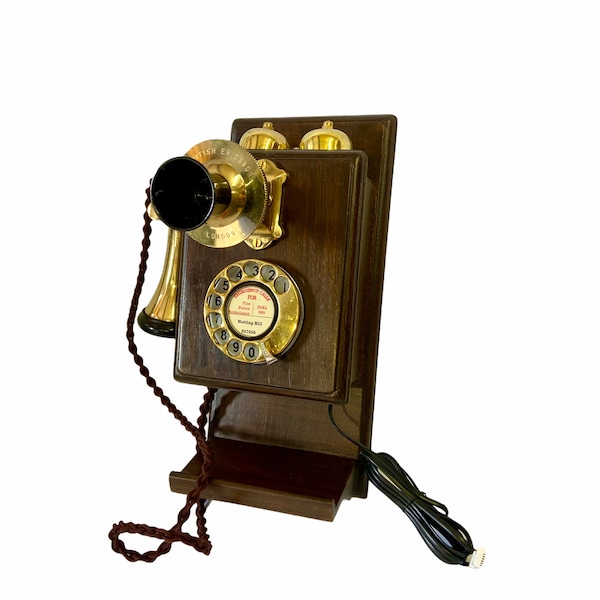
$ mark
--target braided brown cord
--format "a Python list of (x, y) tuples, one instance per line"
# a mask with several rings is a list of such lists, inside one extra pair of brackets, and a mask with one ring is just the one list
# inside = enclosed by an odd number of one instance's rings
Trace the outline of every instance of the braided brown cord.
[[(150, 201), (149, 189), (147, 189), (144, 219), (143, 238), (139, 273), (132, 299), (127, 324), (128, 347), (140, 371), (155, 394), (169, 411), (195, 438), (197, 455), (200, 459), (201, 469), (194, 488), (187, 494), (185, 506), (179, 512), (176, 523), (171, 529), (167, 530), (142, 524), (126, 523), (122, 521), (114, 525), (109, 534), (113, 550), (121, 554), (128, 560), (133, 562), (138, 561), (152, 562), (170, 550), (173, 542), (179, 541), (191, 546), (198, 551), (208, 555), (211, 549), (204, 513), (206, 506), (201, 497), (202, 490), (208, 485), (212, 463), (211, 453), (204, 433), (208, 415), (216, 390), (210, 387), (203, 398), (197, 426), (193, 425), (169, 399), (151, 376), (140, 355), (134, 342), (134, 326), (147, 265), (148, 251), (150, 244), (151, 220), (147, 211)], [(119, 537), (122, 533), (139, 534), (163, 540), (156, 550), (143, 553), (128, 549)], [(187, 521), (195, 504), (197, 537), (183, 532), (182, 527)]]

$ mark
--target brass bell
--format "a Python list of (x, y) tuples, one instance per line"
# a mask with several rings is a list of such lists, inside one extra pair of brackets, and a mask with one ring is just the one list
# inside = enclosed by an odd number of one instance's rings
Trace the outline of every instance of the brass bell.
[(353, 146), (347, 134), (340, 130), (334, 128), (332, 120), (326, 120), (323, 124), (322, 128), (315, 129), (310, 131), (304, 135), (300, 143), (300, 149), (305, 150), (350, 150)]
[(273, 129), (273, 123), (269, 122), (264, 122), (262, 127), (250, 129), (244, 133), (240, 139), (239, 145), (246, 149), (284, 150), (289, 148), (288, 142), (284, 135), (278, 132)]

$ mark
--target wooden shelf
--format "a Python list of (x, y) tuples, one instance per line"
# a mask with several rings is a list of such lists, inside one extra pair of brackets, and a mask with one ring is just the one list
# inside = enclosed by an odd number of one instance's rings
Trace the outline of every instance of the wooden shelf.
[[(213, 468), (211, 482), (205, 491), (204, 498), (211, 500), (218, 500), (236, 503), (328, 521), (332, 521), (342, 500), (351, 497), (356, 464), (355, 459), (302, 450), (216, 438), (210, 440), (213, 453)], [(187, 494), (193, 488), (199, 473), (199, 464), (195, 456), (182, 471), (173, 471), (170, 476), (171, 491)]]

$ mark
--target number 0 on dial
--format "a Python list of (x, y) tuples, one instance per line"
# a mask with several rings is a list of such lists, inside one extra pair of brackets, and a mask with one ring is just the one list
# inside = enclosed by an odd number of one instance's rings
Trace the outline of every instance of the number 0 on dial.
[(204, 303), (204, 320), (207, 331), (213, 342), (225, 355), (237, 361), (256, 364), (269, 363), (289, 349), (298, 336), (303, 321), (303, 300), (297, 284), (285, 270), (274, 264), (257, 260), (246, 260), (231, 264), (217, 274), (209, 286)]

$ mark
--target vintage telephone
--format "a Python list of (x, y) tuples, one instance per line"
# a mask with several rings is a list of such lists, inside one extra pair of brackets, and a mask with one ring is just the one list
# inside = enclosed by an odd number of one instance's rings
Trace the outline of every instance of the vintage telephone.
[[(169, 550), (172, 541), (182, 541), (207, 554), (211, 550), (203, 516), (207, 500), (220, 500), (331, 521), (343, 499), (366, 496), (369, 479), (405, 511), (435, 554), (448, 563), (480, 565), (484, 554), (475, 550), (465, 529), (448, 518), (446, 507), (424, 496), (390, 455), (370, 451), (380, 316), (397, 119), (391, 115), (326, 118), (237, 119), (233, 122), (231, 140), (209, 140), (195, 145), (183, 156), (168, 160), (158, 168), (148, 191), (141, 266), (128, 321), (129, 349), (154, 392), (197, 440), (197, 453), (187, 466), (170, 474), (171, 490), (188, 495), (186, 505), (172, 530), (120, 522), (110, 532), (113, 548), (131, 560), (152, 560)], [(207, 386), (197, 426), (186, 420), (149, 375), (132, 337), (136, 312), (138, 325), (147, 333), (176, 339), (174, 377), (179, 381)], [(151, 220), (160, 219), (170, 228), (162, 277), (149, 304), (138, 314), (138, 304), (148, 253)], [(119, 537), (123, 533), (140, 533), (164, 540), (156, 551), (143, 554), (127, 549)], [(197, 537), (182, 532), (182, 526), (196, 504)]]

